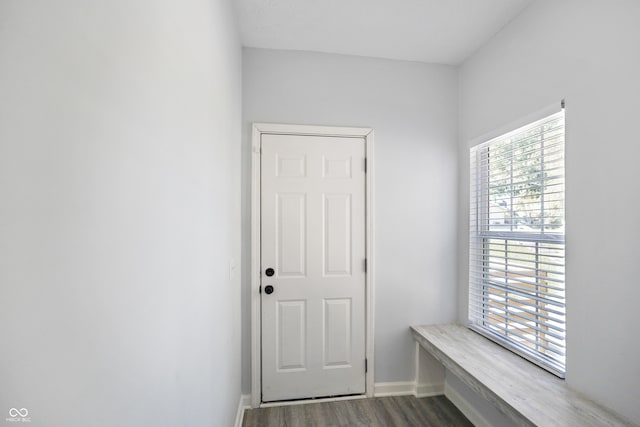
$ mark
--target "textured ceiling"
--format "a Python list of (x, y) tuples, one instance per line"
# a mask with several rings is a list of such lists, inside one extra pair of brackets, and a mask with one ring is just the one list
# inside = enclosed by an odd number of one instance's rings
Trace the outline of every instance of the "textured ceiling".
[(246, 46), (263, 48), (303, 50), (448, 64), (459, 64), (484, 44), (533, 0), (235, 0), (240, 24), (242, 42)]

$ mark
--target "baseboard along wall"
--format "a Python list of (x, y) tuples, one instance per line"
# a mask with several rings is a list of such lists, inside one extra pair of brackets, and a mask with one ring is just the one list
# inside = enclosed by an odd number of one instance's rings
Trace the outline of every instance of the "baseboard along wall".
[(393, 382), (375, 383), (374, 390), (374, 396), (377, 397), (394, 396), (413, 395), (419, 398), (440, 395), (444, 394), (444, 383), (422, 384), (418, 384), (414, 381), (406, 381), (404, 382)]
[(235, 420), (234, 427), (242, 427), (243, 419), (245, 410), (251, 408), (251, 396), (247, 394), (245, 395), (241, 395), (239, 399), (236, 416)]

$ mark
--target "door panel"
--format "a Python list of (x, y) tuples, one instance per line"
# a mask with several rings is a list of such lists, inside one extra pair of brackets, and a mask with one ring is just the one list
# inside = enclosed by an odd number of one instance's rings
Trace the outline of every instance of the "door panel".
[(324, 194), (323, 227), (323, 243), (324, 247), (323, 256), (323, 272), (325, 276), (338, 275), (349, 276), (351, 272), (352, 249), (351, 240), (351, 223), (352, 219), (351, 204), (351, 194)]
[[(363, 138), (352, 138), (263, 134), (261, 164), (261, 244), (262, 288), (273, 286), (273, 294), (261, 293), (262, 332), (262, 398), (264, 402), (292, 399), (365, 393), (365, 274), (364, 270), (365, 246), (365, 144)], [(263, 273), (268, 267), (275, 270), (274, 276), (268, 277)]]
[(276, 344), (277, 350), (278, 370), (282, 371), (296, 369), (294, 370), (306, 369), (306, 307), (306, 301), (282, 301), (278, 303), (277, 328)]
[(280, 193), (276, 195), (277, 199), (276, 214), (277, 221), (275, 234), (277, 239), (276, 243), (277, 249), (276, 270), (279, 276), (298, 277), (305, 277), (306, 267), (306, 195), (302, 193), (295, 194), (287, 193)]
[(351, 299), (330, 299), (324, 301), (324, 349), (323, 347), (324, 360), (323, 367), (348, 367), (351, 362), (351, 325), (352, 321), (351, 314)]

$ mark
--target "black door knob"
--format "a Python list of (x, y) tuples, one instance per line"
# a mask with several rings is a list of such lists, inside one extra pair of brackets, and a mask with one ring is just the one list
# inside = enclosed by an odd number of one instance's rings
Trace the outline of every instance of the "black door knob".
[(274, 287), (271, 285), (267, 285), (265, 288), (265, 292), (266, 294), (270, 294), (274, 292)]
[(266, 276), (270, 277), (274, 275), (275, 272), (273, 268), (267, 268), (265, 271)]

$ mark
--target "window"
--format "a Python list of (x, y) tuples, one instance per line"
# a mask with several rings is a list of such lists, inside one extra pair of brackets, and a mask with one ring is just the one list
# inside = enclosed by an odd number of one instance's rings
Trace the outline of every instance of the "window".
[(470, 155), (470, 222), (469, 323), (471, 328), (559, 376), (564, 378), (565, 368), (565, 247), (564, 224), (564, 110), (471, 148)]

